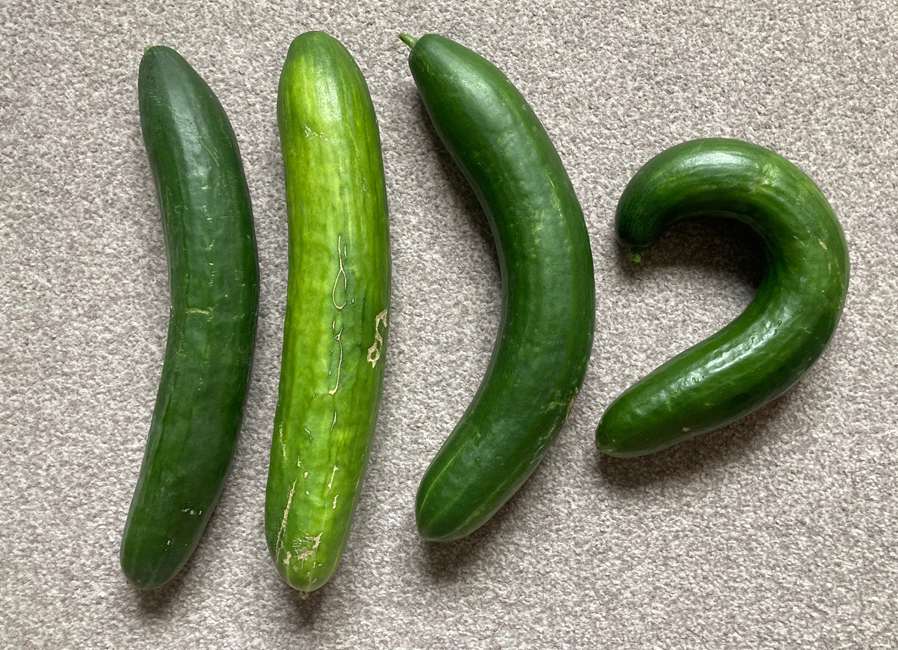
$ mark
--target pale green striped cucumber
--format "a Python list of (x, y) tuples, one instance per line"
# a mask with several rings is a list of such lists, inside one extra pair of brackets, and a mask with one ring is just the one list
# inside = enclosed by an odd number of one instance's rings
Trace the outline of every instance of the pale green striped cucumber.
[(289, 276), (280, 383), (266, 497), (266, 534), (270, 553), (282, 578), (292, 587), (306, 593), (323, 586), (335, 572), (346, 543), (364, 475), (381, 398), (387, 333), (391, 267), (386, 194), (380, 140), (374, 109), (365, 80), (352, 56), (337, 40), (319, 31), (298, 36), (290, 47), (280, 80), (278, 96), (278, 118), (285, 173), (289, 226)]

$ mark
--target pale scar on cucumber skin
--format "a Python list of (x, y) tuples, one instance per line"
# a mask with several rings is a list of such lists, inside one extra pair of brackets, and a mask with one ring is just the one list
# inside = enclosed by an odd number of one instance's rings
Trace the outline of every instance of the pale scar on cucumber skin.
[(382, 323), (384, 330), (388, 327), (388, 310), (385, 309), (375, 317), (374, 340), (373, 345), (369, 348), (366, 359), (374, 368), (380, 358), (384, 343), (384, 340), (381, 335), (379, 329)]
[[(278, 558), (283, 548), (283, 537), (287, 524), (289, 514), (292, 506), (292, 502), (295, 491), (297, 481), (294, 480), (289, 493), (286, 507), (285, 508), (275, 547), (276, 548), (275, 555)], [(285, 562), (285, 564), (289, 561), (289, 557)]]
[[(319, 548), (323, 532), (321, 532), (316, 536), (307, 536), (304, 540), (300, 539), (296, 540), (293, 545), (293, 550), (296, 551), (296, 559), (303, 563), (311, 558)], [(294, 570), (298, 571), (299, 567), (294, 565)]]
[(340, 354), (336, 376), (336, 382), (334, 388), (327, 393), (331, 395), (335, 395), (339, 387), (340, 377), (341, 370), (343, 361), (343, 344), (341, 339), (343, 331), (342, 325), (340, 332), (336, 335), (334, 340), (338, 342), (339, 346), (339, 350)]
[(338, 471), (339, 470), (338, 466), (335, 465), (333, 468), (332, 475), (329, 483), (327, 487), (329, 491), (332, 487), (333, 481), (337, 470)]
[(567, 409), (565, 415), (565, 420), (568, 418), (573, 408), (575, 402), (577, 398), (579, 392), (579, 388), (575, 388), (573, 396), (568, 404)]
[[(345, 295), (347, 287), (347, 279), (343, 263), (347, 256), (347, 249), (346, 245), (342, 243), (342, 236), (338, 235), (337, 249), (339, 266), (332, 290), (332, 301), (336, 309), (341, 311), (347, 303)], [(341, 371), (344, 358), (344, 348), (342, 340), (342, 336), (344, 329), (342, 323), (339, 332), (335, 335), (334, 340), (339, 344), (339, 358), (336, 376), (335, 384), (332, 390), (328, 391), (329, 395), (335, 396), (340, 386)], [(337, 304), (336, 292), (341, 275), (343, 279), (343, 284), (344, 298), (342, 304)], [(330, 429), (332, 432), (337, 420), (337, 413), (335, 409)], [(332, 331), (336, 331), (336, 317), (332, 322)]]
[(323, 133), (317, 133), (312, 130), (310, 126), (306, 124), (304, 127), (304, 132), (306, 137), (309, 138), (313, 136), (317, 137), (326, 142), (329, 140)]
[(347, 287), (347, 279), (343, 263), (346, 258), (346, 246), (342, 244), (342, 236), (338, 234), (338, 243), (337, 248), (339, 268), (333, 284), (332, 293), (332, 299), (335, 309), (342, 310), (346, 304), (346, 300), (344, 299), (343, 303), (338, 305), (336, 299), (336, 291), (341, 275), (343, 279), (343, 290), (346, 291)]
[(286, 443), (284, 433), (284, 426), (282, 421), (278, 426), (278, 430), (279, 438), (281, 446), (282, 456), (285, 460), (287, 456)]

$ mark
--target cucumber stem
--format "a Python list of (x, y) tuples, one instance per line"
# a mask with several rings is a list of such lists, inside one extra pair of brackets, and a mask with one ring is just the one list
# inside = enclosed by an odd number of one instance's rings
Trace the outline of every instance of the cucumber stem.
[(641, 254), (638, 252), (631, 252), (630, 254), (630, 258), (632, 262), (636, 263), (640, 263), (641, 261)]
[(405, 33), (398, 34), (399, 39), (403, 41), (407, 45), (411, 48), (413, 47), (417, 41), (417, 39)]

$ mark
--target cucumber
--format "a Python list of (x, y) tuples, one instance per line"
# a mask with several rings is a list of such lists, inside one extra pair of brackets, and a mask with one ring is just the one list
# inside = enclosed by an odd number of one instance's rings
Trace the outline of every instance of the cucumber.
[(159, 588), (175, 576), (193, 553), (220, 495), (241, 424), (253, 356), (259, 297), (258, 263), (250, 198), (234, 132), (222, 107), (210, 88), (180, 55), (166, 47), (148, 47), (140, 63), (138, 89), (141, 128), (162, 211), (170, 274), (171, 307), (164, 363), (145, 454), (123, 536), (120, 565), (129, 581), (140, 589)]
[(595, 433), (598, 450), (611, 456), (628, 457), (652, 453), (737, 420), (783, 393), (797, 382), (823, 353), (841, 317), (849, 280), (849, 258), (842, 228), (824, 195), (808, 176), (783, 157), (756, 145), (731, 139), (706, 139), (682, 143), (661, 153), (640, 169), (625, 189), (617, 208), (616, 225), (619, 241), (636, 256), (675, 222), (698, 215), (732, 218), (744, 222), (758, 233), (765, 246), (766, 270), (755, 298), (741, 315), (716, 334), (670, 360), (619, 396), (606, 410)]
[(278, 120), (284, 165), (289, 224), (289, 277), (278, 400), (270, 458), (265, 514), (267, 543), (278, 572), (288, 585), (305, 593), (322, 587), (335, 572), (346, 544), (367, 463), (381, 398), (388, 327), (391, 272), (386, 191), (378, 126), (368, 87), (355, 61), (342, 44), (323, 32), (308, 32), (297, 37), (290, 46), (281, 75), (278, 96)]
[(441, 36), (429, 34), (417, 40), (402, 34), (401, 39), (412, 47), (408, 62), (423, 102), (442, 141), (472, 187), (487, 216), (499, 253), (503, 290), (503, 309), (500, 328), (486, 374), (471, 404), (426, 471), (417, 494), (416, 513), (418, 531), (425, 539), (447, 541), (465, 536), (484, 524), (518, 489), (541, 461), (570, 411), (584, 377), (593, 339), (595, 296), (591, 249), (582, 211), (565, 169), (543, 126), (520, 93), (496, 67), (472, 51)]

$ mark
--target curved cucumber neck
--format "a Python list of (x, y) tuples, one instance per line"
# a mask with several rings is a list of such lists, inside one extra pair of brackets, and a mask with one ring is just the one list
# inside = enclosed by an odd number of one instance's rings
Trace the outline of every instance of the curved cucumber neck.
[[(826, 199), (810, 178), (786, 159), (764, 148), (734, 140), (715, 139), (688, 142), (670, 148), (647, 163), (634, 177), (623, 193), (617, 210), (616, 227), (619, 241), (632, 251), (644, 250), (672, 225), (681, 220), (698, 216), (732, 218), (747, 224), (762, 238), (768, 259), (772, 257), (782, 268), (813, 279), (820, 289), (843, 284), (847, 271), (847, 249), (840, 225)], [(829, 269), (828, 273), (820, 273), (818, 269)]]

